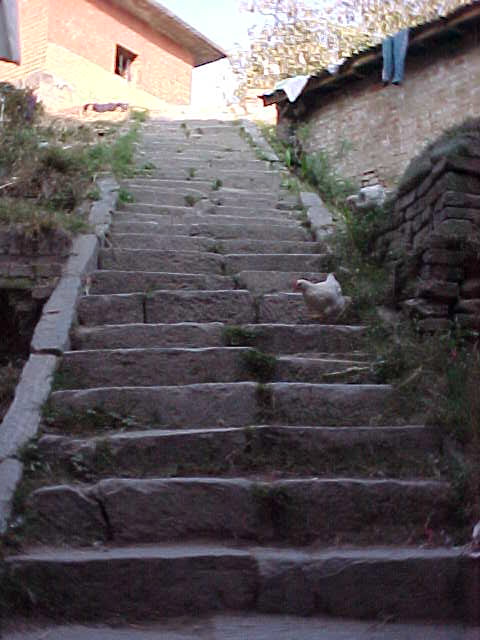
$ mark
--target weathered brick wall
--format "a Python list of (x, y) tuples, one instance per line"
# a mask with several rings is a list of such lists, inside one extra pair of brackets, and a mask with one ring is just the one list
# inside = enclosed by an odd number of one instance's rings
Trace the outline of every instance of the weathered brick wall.
[[(170, 39), (157, 33), (146, 24), (104, 0), (20, 0), (20, 23), (22, 47), (22, 62), (20, 66), (0, 62), (0, 81), (6, 80), (30, 86), (39, 90), (39, 97), (45, 101), (48, 108), (59, 109), (88, 102), (126, 101), (139, 106), (161, 109), (162, 101), (172, 104), (189, 104), (191, 95), (192, 55)], [(129, 82), (114, 73), (116, 48), (118, 44), (138, 55), (133, 65), (133, 81)]]
[(12, 63), (0, 62), (0, 81), (8, 81), (15, 82), (38, 70), (42, 69), (45, 63), (48, 31), (48, 3), (43, 0), (18, 0), (20, 34), (21, 42), (21, 66)]
[[(49, 43), (47, 50), (47, 60), (46, 67), (50, 72), (40, 72), (29, 77), (29, 84), (37, 88), (37, 95), (48, 110), (55, 111), (93, 102), (126, 102), (132, 105), (145, 107), (151, 109), (162, 109), (167, 102), (127, 82), (119, 76), (107, 71), (96, 64), (58, 45)], [(68, 82), (64, 79), (66, 66), (68, 66)]]
[(404, 170), (410, 159), (445, 129), (469, 116), (478, 115), (480, 108), (480, 47), (475, 29), (461, 39), (435, 46), (428, 42), (423, 53), (416, 51), (407, 57), (404, 86), (382, 85), (380, 68), (373, 69), (367, 77), (350, 82), (330, 94), (306, 93), (303, 105), (307, 110), (299, 119), (299, 124), (309, 124), (306, 150), (310, 152), (320, 149), (327, 151), (335, 161), (341, 174), (360, 182), (364, 172), (374, 170), (384, 185), (392, 186)]
[[(120, 9), (103, 0), (50, 0), (50, 15), (48, 36), (49, 42), (60, 46), (94, 63), (103, 69), (113, 74), (115, 63), (115, 52), (117, 43), (139, 56), (134, 64), (134, 75), (138, 87), (173, 104), (187, 104), (190, 100), (191, 73), (193, 62), (191, 54), (169, 39), (157, 33), (146, 24)], [(57, 58), (56, 71), (59, 76), (68, 82), (80, 82), (78, 71), (71, 75), (69, 62)], [(100, 87), (104, 79), (103, 73), (89, 78), (90, 82)], [(128, 84), (126, 80), (120, 79), (124, 84)]]
[(396, 300), (408, 313), (417, 317), (421, 328), (432, 330), (447, 328), (452, 320), (465, 327), (480, 329), (480, 150), (477, 157), (456, 157), (440, 159), (421, 183), (397, 199), (391, 217), (379, 238), (376, 247), (379, 254), (394, 266), (397, 281), (395, 294)]

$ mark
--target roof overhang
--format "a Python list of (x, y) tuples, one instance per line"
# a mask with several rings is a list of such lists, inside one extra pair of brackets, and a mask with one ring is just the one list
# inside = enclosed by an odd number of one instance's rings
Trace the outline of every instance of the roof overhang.
[(194, 66), (196, 67), (225, 58), (226, 54), (223, 50), (197, 31), (154, 0), (109, 0), (114, 4), (149, 25), (152, 29), (174, 41), (192, 54), (194, 59)]
[[(349, 58), (332, 74), (325, 69), (310, 77), (303, 90), (297, 99), (306, 93), (315, 90), (332, 91), (349, 80), (364, 78), (364, 70), (382, 63), (382, 51), (381, 44), (374, 47), (369, 48)], [(469, 5), (460, 8), (445, 18), (440, 18), (434, 21), (420, 25), (411, 29), (409, 40), (409, 50), (415, 47), (428, 47), (428, 41), (443, 34), (452, 33), (458, 33), (462, 26), (466, 26), (469, 22), (480, 19), (480, 0), (476, 0)], [(288, 100), (287, 93), (281, 89), (259, 96), (266, 106), (281, 103)]]

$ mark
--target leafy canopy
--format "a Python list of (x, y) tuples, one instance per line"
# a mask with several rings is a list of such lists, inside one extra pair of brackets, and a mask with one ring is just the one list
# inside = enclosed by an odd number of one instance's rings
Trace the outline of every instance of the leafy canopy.
[(247, 50), (239, 48), (231, 54), (230, 59), (233, 69), (239, 76), (244, 88), (253, 87), (271, 88), (279, 80), (297, 75), (313, 74), (321, 69), (335, 67), (344, 59), (359, 51), (379, 42), (387, 35), (392, 34), (407, 26), (413, 26), (446, 15), (461, 6), (471, 4), (471, 0), (261, 0), (239, 0), (241, 9), (257, 15), (260, 22), (250, 30), (250, 44)]

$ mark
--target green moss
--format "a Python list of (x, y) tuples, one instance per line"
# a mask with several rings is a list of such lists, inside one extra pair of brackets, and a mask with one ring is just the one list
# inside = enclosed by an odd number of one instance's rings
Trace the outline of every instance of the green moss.
[(265, 382), (270, 381), (274, 378), (277, 364), (277, 361), (275, 357), (269, 354), (264, 353), (255, 349), (248, 350), (248, 352), (242, 353), (241, 357), (244, 365), (252, 378), (260, 382)]
[(245, 329), (244, 327), (232, 325), (230, 326), (226, 326), (223, 330), (223, 341), (226, 346), (251, 346), (255, 343), (256, 333), (252, 330)]

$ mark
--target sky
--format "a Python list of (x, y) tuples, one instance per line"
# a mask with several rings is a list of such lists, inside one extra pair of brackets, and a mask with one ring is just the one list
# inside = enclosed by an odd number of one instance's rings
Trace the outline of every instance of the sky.
[[(237, 42), (246, 47), (248, 41), (248, 28), (255, 22), (252, 14), (238, 11), (238, 0), (159, 0), (162, 5), (219, 46), (227, 52), (231, 50)], [(192, 104), (197, 106), (216, 105), (223, 105), (226, 98), (232, 100), (236, 82), (227, 59), (194, 69), (192, 83)]]
[(238, 11), (238, 0), (159, 0), (161, 4), (224, 49), (231, 49), (236, 42), (246, 43), (248, 39), (248, 28), (252, 23), (252, 14)]

